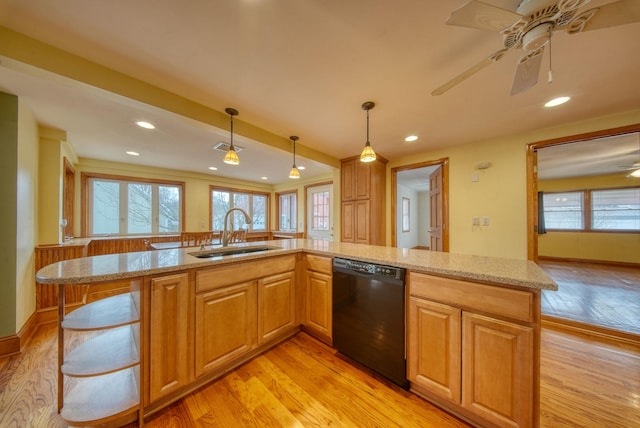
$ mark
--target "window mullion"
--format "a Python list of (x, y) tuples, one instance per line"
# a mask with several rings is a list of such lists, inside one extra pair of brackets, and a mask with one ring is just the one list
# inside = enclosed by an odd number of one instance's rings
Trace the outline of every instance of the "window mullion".
[(128, 207), (129, 203), (128, 198), (128, 183), (124, 182), (119, 182), (119, 188), (120, 206), (119, 231), (119, 235), (124, 235), (128, 234)]
[(159, 193), (159, 185), (153, 183), (152, 188), (152, 193), (151, 210), (152, 208), (151, 218), (152, 234), (159, 234), (159, 206), (160, 202)]
[(592, 212), (593, 208), (592, 204), (591, 191), (587, 189), (584, 193), (584, 217), (585, 225), (584, 230), (589, 232), (592, 228)]

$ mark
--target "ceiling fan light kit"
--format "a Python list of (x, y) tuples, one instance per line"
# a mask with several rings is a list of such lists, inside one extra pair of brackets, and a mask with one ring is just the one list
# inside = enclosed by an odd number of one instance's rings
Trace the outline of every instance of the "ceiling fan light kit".
[[(640, 22), (640, 0), (619, 0), (578, 13), (578, 9), (587, 4), (591, 0), (522, 0), (514, 11), (508, 10), (479, 1), (471, 0), (452, 12), (446, 23), (450, 25), (459, 26), (502, 33), (504, 47), (434, 90), (431, 95), (440, 95), (452, 88), (487, 66), (501, 59), (507, 51), (522, 49), (527, 53), (519, 60), (511, 91), (511, 96), (525, 91), (536, 84), (542, 62), (542, 56), (545, 45), (549, 44), (555, 31), (564, 30), (570, 34), (633, 23)], [(550, 69), (548, 82), (552, 82), (552, 74)]]
[(369, 137), (369, 111), (375, 107), (375, 103), (370, 101), (369, 101), (362, 104), (361, 108), (366, 111), (366, 141), (365, 146), (361, 153), (360, 158), (360, 162), (372, 162), (376, 160), (376, 155), (373, 149), (370, 144)]

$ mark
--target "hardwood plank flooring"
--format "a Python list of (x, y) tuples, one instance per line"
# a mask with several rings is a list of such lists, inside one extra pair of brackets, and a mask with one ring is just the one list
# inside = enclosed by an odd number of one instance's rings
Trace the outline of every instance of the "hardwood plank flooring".
[[(148, 418), (145, 424), (147, 428), (250, 427), (464, 427), (468, 425), (417, 397), (352, 365), (338, 356), (334, 350), (304, 333), (303, 332)], [(541, 341), (541, 428), (605, 427), (612, 428), (640, 428), (640, 349), (603, 344), (584, 337), (543, 329)], [(0, 428), (65, 427), (64, 422), (56, 412), (56, 327), (52, 324), (39, 327), (33, 339), (21, 355), (0, 360)]]
[(561, 319), (565, 319), (599, 327), (640, 335), (640, 269), (632, 267), (585, 263), (542, 260), (538, 264), (558, 285), (558, 291), (542, 291), (541, 308), (543, 315)]

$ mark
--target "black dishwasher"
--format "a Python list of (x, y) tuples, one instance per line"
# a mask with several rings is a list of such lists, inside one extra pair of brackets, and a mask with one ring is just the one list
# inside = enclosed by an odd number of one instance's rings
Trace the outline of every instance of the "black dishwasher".
[(405, 321), (405, 269), (353, 260), (334, 258), (333, 265), (333, 281), (332, 296), (333, 310), (333, 346), (341, 353), (371, 369), (404, 388), (408, 389), (408, 382), (406, 378)]

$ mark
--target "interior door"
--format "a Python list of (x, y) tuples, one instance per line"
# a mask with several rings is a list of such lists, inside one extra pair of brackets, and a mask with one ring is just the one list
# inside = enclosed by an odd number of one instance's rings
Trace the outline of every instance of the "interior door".
[(440, 166), (429, 176), (430, 188), (429, 192), (430, 202), (430, 226), (429, 230), (430, 234), (430, 251), (443, 251), (443, 242), (442, 231), (444, 226), (442, 221), (443, 215), (443, 211), (442, 178), (442, 167)]
[(306, 187), (306, 238), (311, 239), (333, 241), (333, 220), (332, 216), (333, 210), (333, 197), (332, 192), (333, 188), (333, 184), (327, 184), (323, 185)]

